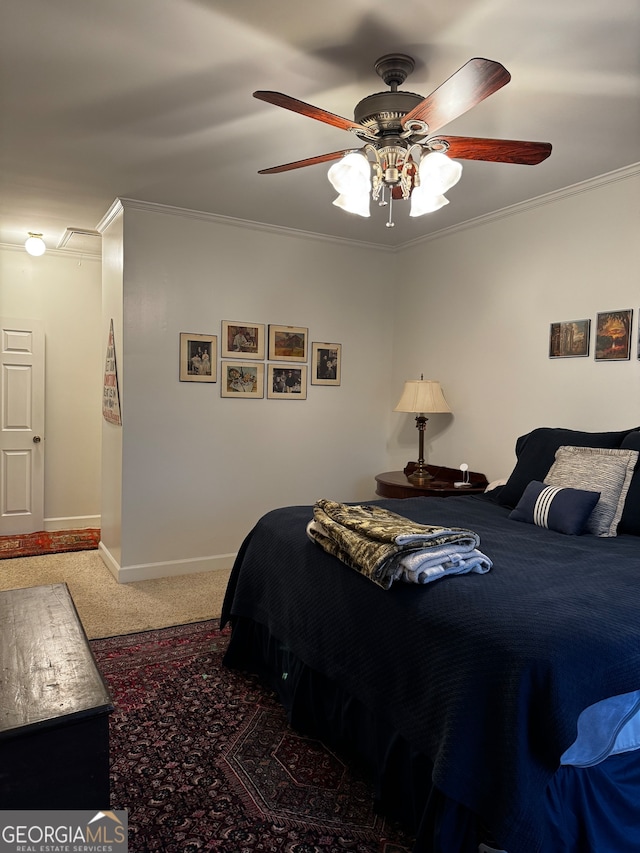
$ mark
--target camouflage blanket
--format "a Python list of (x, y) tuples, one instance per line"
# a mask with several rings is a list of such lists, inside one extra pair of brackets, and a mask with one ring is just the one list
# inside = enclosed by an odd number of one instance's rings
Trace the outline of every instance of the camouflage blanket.
[(464, 528), (419, 524), (376, 505), (347, 505), (321, 498), (313, 506), (313, 520), (307, 525), (307, 535), (325, 550), (385, 589), (389, 589), (394, 581), (399, 580), (424, 584), (444, 575), (471, 572), (483, 573), (491, 569), (491, 560), (479, 550), (480, 538), (475, 532)]

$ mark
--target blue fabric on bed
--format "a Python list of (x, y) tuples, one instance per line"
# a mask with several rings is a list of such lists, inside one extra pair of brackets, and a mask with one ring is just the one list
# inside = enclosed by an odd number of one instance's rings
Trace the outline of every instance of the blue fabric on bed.
[[(589, 853), (636, 853), (640, 848), (640, 818), (638, 806), (638, 792), (640, 788), (640, 762), (635, 752), (610, 757), (604, 762), (586, 771), (572, 767), (562, 767), (551, 782), (546, 797), (549, 820), (543, 849), (545, 853), (564, 853), (568, 850)], [(566, 802), (582, 804), (580, 810), (566, 809)]]
[(264, 515), (242, 545), (231, 577), (223, 611), (223, 623), (232, 615), (247, 616), (263, 625), (307, 665), (343, 685), (350, 694), (391, 721), (405, 739), (434, 762), (433, 782), (445, 795), (478, 813), (494, 835), (510, 853), (542, 851), (540, 830), (545, 788), (559, 765), (562, 753), (575, 740), (579, 711), (601, 699), (640, 688), (640, 645), (636, 636), (640, 617), (640, 539), (631, 536), (573, 538), (532, 525), (515, 524), (508, 519), (509, 510), (479, 496), (376, 502), (419, 523), (455, 525), (475, 530), (495, 567), (487, 574), (446, 578), (425, 587), (398, 585), (384, 592), (310, 542), (305, 531), (312, 507), (288, 507)]

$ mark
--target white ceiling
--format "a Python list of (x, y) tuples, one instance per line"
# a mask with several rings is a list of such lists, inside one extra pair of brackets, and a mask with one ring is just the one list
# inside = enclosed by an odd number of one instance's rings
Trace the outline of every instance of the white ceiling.
[[(91, 0), (2, 0), (0, 11), (0, 243), (22, 245), (29, 230), (42, 232), (49, 246), (56, 247), (68, 228), (94, 229), (116, 197), (130, 198), (372, 243), (396, 245), (640, 161), (640, 3), (636, 0), (407, 0), (401, 3), (362, 0)], [(512, 74), (512, 82), (445, 128), (444, 133), (552, 142), (552, 157), (536, 167), (466, 161), (461, 181), (449, 194), (451, 205), (435, 213), (410, 221), (406, 204), (396, 204), (396, 229), (385, 228), (385, 212), (373, 207), (370, 220), (348, 215), (331, 204), (335, 194), (326, 178), (328, 164), (262, 177), (257, 170), (355, 145), (352, 134), (252, 98), (255, 89), (274, 89), (348, 118), (361, 97), (387, 89), (372, 68), (378, 56), (403, 51), (416, 59), (416, 69), (402, 88), (427, 95), (474, 55), (499, 60)]]

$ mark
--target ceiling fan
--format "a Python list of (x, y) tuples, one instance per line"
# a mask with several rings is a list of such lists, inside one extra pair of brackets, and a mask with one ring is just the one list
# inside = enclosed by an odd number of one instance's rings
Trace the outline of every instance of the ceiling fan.
[[(353, 121), (278, 92), (256, 90), (254, 97), (355, 134), (364, 144), (361, 148), (341, 150), (261, 170), (258, 174), (274, 174), (340, 159), (329, 171), (329, 179), (340, 194), (333, 204), (367, 217), (369, 196), (385, 205), (385, 189), (390, 200), (412, 198), (411, 216), (416, 216), (436, 209), (449, 202), (443, 195), (460, 177), (462, 166), (449, 158), (529, 165), (539, 164), (551, 154), (550, 143), (441, 135), (436, 132), (508, 83), (512, 76), (499, 62), (481, 58), (472, 58), (427, 97), (399, 89), (416, 65), (410, 56), (398, 53), (384, 55), (375, 64), (375, 70), (391, 90), (367, 96), (355, 106)], [(390, 211), (388, 227), (394, 226)]]

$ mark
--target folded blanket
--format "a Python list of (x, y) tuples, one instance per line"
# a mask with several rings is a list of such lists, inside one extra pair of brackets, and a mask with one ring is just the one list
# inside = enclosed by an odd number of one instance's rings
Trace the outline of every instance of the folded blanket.
[[(316, 502), (313, 511), (314, 518), (307, 527), (307, 535), (327, 551), (387, 590), (395, 580), (402, 579), (412, 582), (423, 583), (444, 575), (469, 571), (486, 572), (491, 566), (491, 561), (477, 549), (480, 539), (475, 532), (462, 528), (419, 524), (376, 505), (348, 505), (323, 499)], [(403, 557), (421, 555), (421, 565), (414, 561), (403, 566)]]
[(449, 547), (433, 549), (433, 553), (428, 549), (424, 549), (402, 556), (399, 561), (402, 572), (402, 580), (415, 583), (425, 584), (444, 576), (448, 575), (470, 573), (487, 573), (492, 566), (492, 561), (478, 549), (473, 549), (465, 553), (457, 551), (452, 552)]

